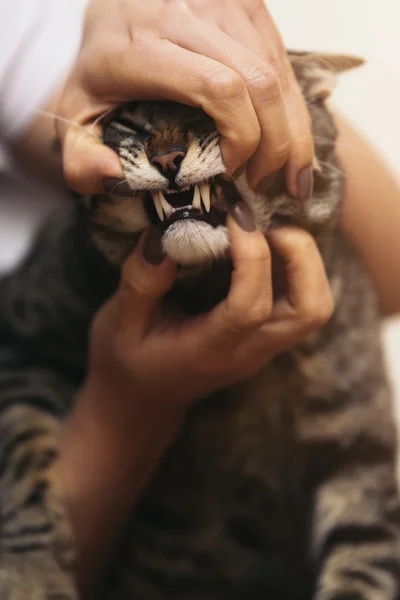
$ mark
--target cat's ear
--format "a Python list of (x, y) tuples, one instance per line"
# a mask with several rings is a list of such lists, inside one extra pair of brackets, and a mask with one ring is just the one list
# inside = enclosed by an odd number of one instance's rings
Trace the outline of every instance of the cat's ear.
[(325, 99), (330, 95), (335, 85), (337, 77), (340, 73), (360, 66), (364, 64), (364, 60), (359, 57), (348, 55), (319, 53), (315, 52), (295, 52), (289, 51), (289, 58), (293, 68), (307, 98), (312, 100)]

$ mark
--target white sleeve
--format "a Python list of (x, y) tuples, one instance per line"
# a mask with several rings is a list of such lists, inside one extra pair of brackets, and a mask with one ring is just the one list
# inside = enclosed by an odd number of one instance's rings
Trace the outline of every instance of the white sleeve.
[(0, 144), (5, 144), (23, 132), (35, 116), (37, 110), (50, 98), (75, 58), (80, 44), (84, 4), (81, 0), (0, 0)]

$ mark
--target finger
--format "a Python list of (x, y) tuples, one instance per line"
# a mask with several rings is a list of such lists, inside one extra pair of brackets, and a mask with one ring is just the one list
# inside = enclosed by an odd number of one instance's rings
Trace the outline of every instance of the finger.
[(117, 293), (119, 303), (120, 321), (121, 327), (143, 329), (147, 327), (149, 318), (156, 306), (172, 286), (176, 276), (176, 265), (163, 255), (161, 247), (161, 234), (156, 228), (152, 228), (143, 233), (134, 251), (125, 262), (122, 268), (120, 283)]
[(313, 328), (322, 325), (331, 316), (333, 309), (333, 298), (323, 262), (316, 243), (310, 234), (304, 230), (296, 227), (279, 227), (269, 231), (268, 240), (284, 261), (288, 292), (285, 298), (279, 299), (273, 307), (270, 319), (271, 323), (284, 320), (296, 321), (301, 328)]
[[(280, 86), (282, 91), (289, 131), (289, 150), (285, 170), (287, 188), (291, 195), (305, 201), (311, 197), (313, 190), (313, 168), (314, 146), (311, 119), (306, 103), (294, 74), (288, 58), (286, 54), (280, 58), (275, 58), (275, 71), (278, 75)], [(264, 191), (261, 181), (258, 190)], [(249, 171), (248, 176), (251, 185), (251, 175)]]
[[(191, 51), (199, 52), (206, 56), (227, 66), (239, 74), (246, 86), (258, 118), (261, 135), (260, 142), (248, 166), (248, 176), (250, 185), (255, 188), (262, 179), (272, 172), (279, 170), (285, 163), (289, 153), (289, 134), (285, 108), (278, 80), (273, 70), (255, 54), (211, 23), (205, 23), (199, 19), (188, 19), (184, 26), (168, 33), (179, 45)], [(247, 32), (246, 21), (243, 27)]]
[(271, 64), (278, 78), (283, 95), (289, 127), (290, 142), (289, 146), (290, 150), (286, 167), (286, 179), (289, 192), (294, 196), (304, 200), (310, 197), (313, 187), (313, 172), (311, 167), (314, 154), (314, 150), (310, 117), (305, 101), (291, 65), (283, 42), (275, 25), (265, 6), (261, 2), (253, 16), (252, 21), (257, 32), (253, 39), (262, 38), (264, 49), (261, 55)]
[(294, 75), (289, 75), (289, 82), (284, 87), (284, 97), (288, 120), (290, 127), (290, 151), (288, 160), (286, 166), (286, 176), (287, 188), (292, 195), (302, 200), (308, 200), (312, 194), (313, 188), (313, 169), (312, 165), (314, 154), (314, 146), (312, 134), (311, 119), (298, 83)]
[(203, 339), (197, 341), (200, 346), (204, 342), (206, 348), (210, 348), (210, 340), (214, 339), (217, 346), (230, 346), (239, 343), (269, 318), (272, 305), (271, 260), (269, 248), (264, 236), (256, 227), (249, 208), (244, 203), (240, 203), (232, 209), (227, 222), (229, 229), (231, 248), (231, 255), (234, 269), (232, 274), (230, 290), (227, 298), (210, 312), (207, 318), (207, 322), (203, 327)]
[[(148, 37), (126, 48), (114, 48), (109, 57), (105, 56), (100, 68), (91, 70), (88, 76), (88, 86), (95, 97), (113, 97), (118, 101), (142, 99), (166, 99), (203, 108), (215, 121), (222, 137), (221, 146), (224, 162), (229, 172), (234, 172), (253, 154), (260, 138), (260, 130), (256, 114), (244, 82), (238, 73), (217, 61), (184, 49), (167, 40)], [(115, 89), (118, 89), (118, 99), (115, 98)]]
[(63, 167), (65, 180), (71, 188), (81, 194), (92, 194), (96, 193), (100, 194), (104, 193), (103, 178), (124, 178), (123, 172), (118, 155), (100, 141), (88, 134), (83, 133), (71, 127), (66, 134), (63, 141)]

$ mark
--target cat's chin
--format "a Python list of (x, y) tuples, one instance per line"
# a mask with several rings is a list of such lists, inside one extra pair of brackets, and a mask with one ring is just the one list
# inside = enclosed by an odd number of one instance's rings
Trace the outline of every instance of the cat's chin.
[(228, 231), (226, 227), (222, 225), (215, 227), (203, 221), (186, 219), (179, 220), (169, 226), (164, 232), (162, 239), (162, 246), (165, 253), (174, 261), (183, 266), (197, 266), (206, 265), (217, 259), (221, 259), (227, 256), (229, 247)]

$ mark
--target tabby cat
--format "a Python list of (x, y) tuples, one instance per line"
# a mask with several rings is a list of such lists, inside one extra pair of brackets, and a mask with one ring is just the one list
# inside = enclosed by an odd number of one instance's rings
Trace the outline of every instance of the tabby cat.
[(43, 230), (24, 264), (0, 283), (0, 458), (1, 546), (0, 600), (75, 600), (73, 580), (73, 547), (57, 484), (57, 440), (62, 421), (86, 372), (88, 327), (94, 314), (117, 286), (119, 266), (134, 247), (140, 231), (152, 222), (162, 230), (164, 251), (183, 267), (175, 292), (176, 299), (189, 314), (206, 310), (227, 293), (231, 270), (225, 221), (229, 205), (241, 197), (248, 203), (260, 228), (265, 232), (273, 219), (285, 219), (310, 229), (318, 243), (337, 304), (334, 315), (321, 330), (273, 360), (253, 379), (204, 399), (189, 412), (185, 426), (134, 509), (114, 564), (110, 567), (104, 598), (112, 600), (395, 600), (399, 595), (400, 567), (400, 505), (395, 479), (396, 439), (390, 394), (382, 362), (377, 305), (370, 284), (337, 227), (344, 178), (334, 156), (336, 130), (323, 101), (330, 91), (334, 74), (358, 64), (354, 58), (291, 52), (290, 58), (310, 111), (315, 142), (314, 193), (306, 203), (289, 197), (280, 174), (266, 196), (250, 191), (243, 175), (235, 185), (225, 180), (215, 123), (200, 110), (169, 103), (135, 103), (117, 109), (104, 123), (104, 142), (118, 153), (127, 179), (109, 194), (81, 199)]

